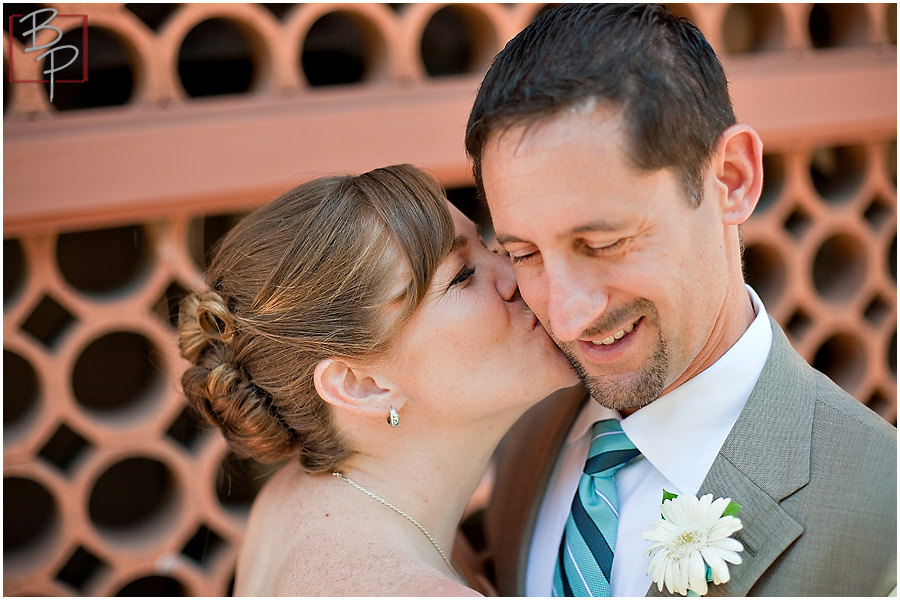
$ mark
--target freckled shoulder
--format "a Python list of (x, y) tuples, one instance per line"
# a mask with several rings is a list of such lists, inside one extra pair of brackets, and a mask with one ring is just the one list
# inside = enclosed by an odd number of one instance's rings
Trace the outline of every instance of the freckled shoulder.
[[(422, 559), (422, 554), (432, 550), (426, 541), (413, 537), (411, 542), (407, 531), (398, 527), (394, 515), (364, 497), (345, 493), (343, 487), (334, 485), (330, 477), (311, 476), (292, 466), (287, 466), (271, 478), (254, 503), (238, 563), (234, 595), (257, 596), (478, 596), (477, 592), (448, 578), (439, 570)], [(421, 540), (422, 546), (413, 545)]]
[(318, 553), (322, 548), (317, 549), (318, 559), (311, 561), (307, 558), (289, 562), (283, 572), (279, 573), (272, 589), (273, 595), (305, 596), (309, 595), (324, 596), (464, 597), (481, 596), (475, 590), (451, 580), (420, 560), (412, 552), (396, 551), (381, 544), (357, 540), (352, 549), (343, 548), (343, 552), (329, 552), (324, 556)]

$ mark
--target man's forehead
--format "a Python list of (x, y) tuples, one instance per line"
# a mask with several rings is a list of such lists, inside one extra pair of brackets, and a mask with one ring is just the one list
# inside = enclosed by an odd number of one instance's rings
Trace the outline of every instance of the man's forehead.
[(623, 132), (625, 123), (622, 109), (613, 103), (589, 97), (555, 111), (514, 117), (494, 127), (486, 139), (483, 157), (490, 151), (514, 155), (521, 151), (527, 151), (529, 145), (545, 140), (548, 134), (565, 128), (574, 120), (579, 123), (578, 128), (595, 127), (606, 129), (608, 134)]

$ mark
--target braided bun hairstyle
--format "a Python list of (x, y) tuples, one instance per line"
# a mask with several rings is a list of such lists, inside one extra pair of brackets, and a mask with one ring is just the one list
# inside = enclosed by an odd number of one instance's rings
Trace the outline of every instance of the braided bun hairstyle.
[(181, 355), (191, 363), (181, 380), (188, 401), (210, 422), (219, 427), (237, 453), (267, 462), (296, 457), (308, 472), (334, 470), (351, 452), (334, 427), (327, 404), (318, 396), (312, 379), (315, 366), (322, 358), (337, 357), (365, 363), (379, 359), (389, 348), (391, 335), (410, 318), (425, 294), (438, 263), (450, 250), (455, 232), (443, 192), (435, 181), (411, 165), (396, 165), (356, 176), (330, 177), (307, 182), (247, 216), (219, 242), (205, 274), (210, 289), (190, 294), (180, 306), (178, 339)]

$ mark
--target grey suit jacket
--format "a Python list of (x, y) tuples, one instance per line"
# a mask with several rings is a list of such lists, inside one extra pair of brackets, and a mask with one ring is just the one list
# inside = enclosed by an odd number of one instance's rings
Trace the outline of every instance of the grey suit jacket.
[[(731, 579), (727, 584), (710, 586), (708, 595), (825, 596), (850, 595), (859, 596), (886, 595), (896, 586), (897, 516), (897, 462), (896, 429), (814, 369), (793, 349), (776, 322), (772, 321), (774, 344), (754, 390), (701, 486), (700, 493), (732, 498), (743, 505), (739, 515), (744, 527), (737, 535), (745, 547), (742, 564), (730, 566)], [(571, 388), (538, 404), (511, 430), (498, 451), (494, 494), (484, 518), (489, 568), (500, 596), (523, 596), (529, 546), (543, 494), (557, 453), (586, 397), (581, 388)], [(647, 595), (661, 595), (653, 584)]]

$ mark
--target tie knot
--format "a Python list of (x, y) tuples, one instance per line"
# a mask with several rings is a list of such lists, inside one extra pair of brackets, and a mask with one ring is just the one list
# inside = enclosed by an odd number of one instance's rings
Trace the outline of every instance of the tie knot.
[(596, 422), (592, 427), (590, 447), (584, 469), (585, 474), (596, 476), (610, 477), (621, 467), (640, 453), (624, 432), (618, 420), (609, 419)]

